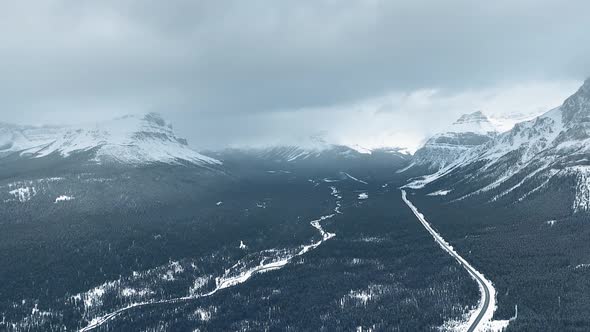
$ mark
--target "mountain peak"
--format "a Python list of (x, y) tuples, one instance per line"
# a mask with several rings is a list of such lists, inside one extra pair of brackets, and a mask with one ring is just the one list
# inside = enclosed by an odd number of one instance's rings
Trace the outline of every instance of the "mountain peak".
[(447, 131), (447, 132), (462, 133), (474, 133), (483, 134), (492, 133), (497, 131), (486, 115), (481, 111), (477, 111), (472, 113), (462, 115), (455, 121)]
[(462, 115), (445, 131), (435, 135), (428, 139), (422, 148), (416, 151), (414, 161), (415, 165), (427, 167), (430, 171), (436, 171), (453, 162), (465, 152), (488, 142), (497, 132), (495, 128), (484, 113), (480, 111)]
[(454, 124), (471, 123), (485, 122), (489, 122), (489, 120), (485, 114), (481, 111), (477, 111), (475, 112), (461, 115), (460, 118), (455, 121)]
[(575, 124), (590, 123), (590, 78), (588, 78), (578, 90), (571, 96), (566, 99), (561, 107), (563, 112), (562, 115), (564, 123), (569, 124)]
[(143, 116), (143, 120), (151, 124), (157, 125), (157, 126), (172, 128), (171, 124), (167, 123), (165, 119), (163, 118), (161, 114), (153, 112), (149, 112), (151, 113), (148, 113)]

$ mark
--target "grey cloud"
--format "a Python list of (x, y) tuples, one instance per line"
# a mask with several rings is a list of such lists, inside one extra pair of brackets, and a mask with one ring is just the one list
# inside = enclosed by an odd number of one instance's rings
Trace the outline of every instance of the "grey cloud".
[[(590, 73), (590, 37), (587, 16), (590, 6), (588, 1), (511, 0), (487, 1), (416, 1), (362, 0), (345, 2), (324, 0), (284, 1), (138, 1), (110, 0), (95, 2), (67, 0), (24, 1), (0, 3), (0, 92), (3, 119), (13, 121), (69, 121), (99, 118), (129, 112), (159, 111), (176, 119), (190, 136), (190, 123), (220, 131), (232, 128), (250, 138), (277, 125), (272, 119), (282, 117), (262, 115), (350, 104), (395, 92), (410, 92), (423, 89), (439, 89), (439, 93), (458, 94), (470, 89), (481, 89), (535, 80), (580, 80)], [(248, 122), (253, 129), (239, 128), (247, 117), (258, 120)]]

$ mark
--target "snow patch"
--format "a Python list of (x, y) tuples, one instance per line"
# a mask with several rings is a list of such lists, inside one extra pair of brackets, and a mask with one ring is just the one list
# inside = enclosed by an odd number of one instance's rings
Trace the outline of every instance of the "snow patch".
[(291, 171), (281, 170), (268, 170), (267, 173), (272, 174), (291, 174)]
[(74, 199), (74, 197), (65, 195), (60, 195), (62, 196), (58, 196), (55, 200), (54, 203), (64, 202), (65, 201), (69, 201)]
[(451, 192), (453, 190), (437, 190), (439, 191), (432, 192), (426, 195), (429, 196), (444, 196)]
[(164, 273), (160, 275), (160, 278), (165, 281), (174, 281), (176, 275), (181, 273), (185, 271), (181, 264), (177, 261), (173, 261), (169, 263), (169, 269)]
[(207, 285), (207, 284), (211, 279), (211, 277), (207, 276), (203, 276), (195, 279), (192, 286), (189, 289), (189, 296), (197, 296), (199, 291)]
[(398, 174), (402, 173), (408, 170), (414, 166), (415, 166), (415, 163), (410, 163), (409, 165), (403, 168), (396, 171), (397, 175)]
[(576, 166), (570, 167), (567, 170), (576, 174), (576, 179), (575, 196), (572, 208), (574, 212), (586, 211), (590, 210), (590, 166)]
[(359, 179), (355, 177), (354, 177), (348, 173), (344, 172), (341, 173), (343, 174), (352, 180), (363, 184), (368, 184), (367, 182)]
[(211, 319), (212, 315), (210, 311), (206, 309), (202, 308), (198, 308), (194, 313), (195, 316), (202, 321), (208, 321)]
[(143, 297), (152, 293), (154, 293), (148, 289), (136, 289), (128, 287), (122, 289), (120, 293), (124, 297)]
[(33, 197), (37, 194), (37, 190), (33, 187), (20, 187), (22, 188), (17, 188), (10, 191), (9, 190), (9, 194), (14, 196), (19, 202), (23, 203), (30, 200)]

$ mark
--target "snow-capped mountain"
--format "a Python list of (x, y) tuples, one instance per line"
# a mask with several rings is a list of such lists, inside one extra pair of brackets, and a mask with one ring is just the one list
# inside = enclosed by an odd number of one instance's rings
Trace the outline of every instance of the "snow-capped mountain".
[(474, 148), (490, 141), (497, 133), (495, 128), (489, 120), (481, 111), (463, 115), (451, 125), (448, 129), (441, 133), (435, 135), (426, 141), (423, 147), (416, 151), (412, 166), (425, 168), (429, 171), (436, 171), (448, 165), (457, 159), (461, 155)]
[(361, 147), (329, 143), (319, 135), (309, 138), (300, 140), (299, 144), (274, 145), (266, 147), (246, 147), (226, 149), (219, 151), (205, 152), (208, 154), (224, 162), (225, 167), (241, 169), (247, 167), (258, 170), (272, 169), (291, 170), (296, 169), (300, 170), (305, 169), (317, 170), (326, 169), (348, 170), (365, 167), (380, 169), (398, 169), (408, 165), (412, 157), (405, 150), (397, 148), (366, 149)]
[[(299, 139), (297, 144), (278, 144), (265, 147), (251, 148), (241, 148), (237, 149), (255, 156), (261, 159), (276, 162), (290, 162), (290, 163), (302, 161), (308, 159), (312, 159), (320, 157), (323, 154), (334, 149), (335, 145), (328, 143), (323, 134), (322, 133)], [(353, 149), (344, 149), (343, 153), (347, 154), (353, 151)]]
[(261, 161), (292, 164), (318, 161), (322, 159), (326, 159), (355, 160), (368, 157), (375, 153), (387, 153), (408, 159), (410, 156), (404, 149), (398, 148), (390, 148), (370, 149), (354, 144), (342, 144), (331, 142), (326, 137), (324, 133), (317, 134), (300, 138), (293, 142), (271, 144), (267, 146), (249, 147), (250, 146), (237, 147), (215, 152), (208, 153), (222, 159), (235, 159), (237, 156), (253, 158)]
[(248, 154), (259, 159), (277, 163), (300, 163), (306, 161), (310, 161), (327, 156), (328, 155), (345, 159), (351, 159), (358, 158), (364, 155), (370, 155), (372, 151), (364, 152), (366, 151), (360, 152), (347, 146), (337, 145), (327, 145), (323, 147), (310, 147), (290, 145), (283, 146), (273, 146), (265, 148), (255, 148), (235, 149), (227, 150), (231, 152), (241, 154)]
[(487, 143), (459, 157), (457, 161), (442, 169), (437, 173), (412, 182), (409, 186), (413, 188), (446, 186), (445, 190), (452, 190), (457, 199), (485, 196), (490, 202), (508, 198), (512, 201), (522, 201), (545, 192), (550, 188), (560, 191), (562, 197), (566, 198), (574, 212), (590, 210), (590, 78), (581, 87), (560, 106), (532, 120), (516, 124), (513, 129), (497, 136)]
[(65, 158), (81, 153), (88, 153), (91, 157), (89, 161), (97, 163), (114, 163), (134, 165), (157, 163), (163, 163), (174, 164), (178, 163), (209, 164), (220, 164), (217, 160), (198, 153), (189, 147), (186, 140), (177, 136), (170, 125), (160, 115), (153, 113), (143, 115), (131, 115), (100, 123), (65, 127), (42, 127), (22, 126), (7, 124), (0, 124), (0, 157), (17, 156), (35, 159), (51, 156), (59, 156)]

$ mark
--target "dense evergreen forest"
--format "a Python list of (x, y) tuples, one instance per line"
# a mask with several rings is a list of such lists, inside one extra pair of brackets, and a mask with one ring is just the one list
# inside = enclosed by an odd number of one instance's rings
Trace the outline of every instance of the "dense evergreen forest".
[(486, 196), (463, 201), (458, 201), (442, 197), (434, 197), (416, 193), (413, 197), (419, 207), (441, 234), (475, 266), (493, 282), (498, 294), (496, 319), (509, 319), (515, 315), (515, 307), (518, 306), (518, 318), (509, 324), (507, 331), (586, 331), (590, 325), (590, 302), (585, 300), (590, 291), (590, 264), (590, 230), (587, 215), (571, 213), (570, 198), (561, 184), (534, 198), (521, 203), (517, 201), (510, 204), (490, 201), (491, 194)]
[[(50, 182), (31, 179), (38, 193), (27, 202), (10, 201), (2, 212), (0, 270), (0, 310), (3, 314), (2, 327), (11, 331), (62, 331), (83, 328), (93, 319), (136, 303), (146, 304), (123, 312), (97, 329), (101, 331), (163, 331), (276, 330), (299, 331), (372, 329), (377, 330), (435, 330), (449, 320), (460, 320), (469, 308), (475, 306), (479, 297), (477, 286), (454, 260), (440, 250), (399, 199), (398, 182), (392, 181), (391, 173), (374, 171), (363, 173), (358, 169), (347, 169), (357, 180), (333, 169), (318, 170), (244, 170), (221, 173), (156, 167), (151, 169), (94, 173), (72, 171), (64, 178)], [(222, 276), (238, 262), (246, 267), (295, 253), (301, 246), (319, 240), (319, 233), (309, 222), (329, 213), (336, 216), (321, 222), (322, 228), (336, 235), (309, 253), (295, 257), (283, 268), (253, 275), (248, 281), (200, 298), (215, 287), (215, 278)], [(55, 203), (55, 197), (65, 192), (76, 199)], [(2, 183), (7, 186), (14, 181), (12, 177)], [(341, 205), (339, 213), (333, 213), (337, 203)], [(39, 174), (37, 179), (46, 179), (49, 175)], [(363, 192), (369, 199), (358, 199)]]

